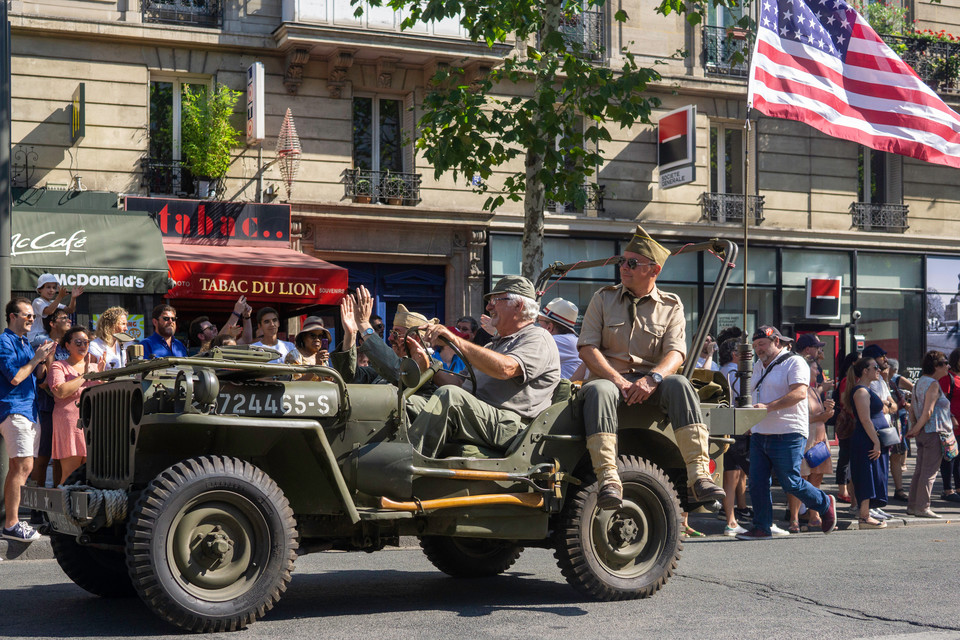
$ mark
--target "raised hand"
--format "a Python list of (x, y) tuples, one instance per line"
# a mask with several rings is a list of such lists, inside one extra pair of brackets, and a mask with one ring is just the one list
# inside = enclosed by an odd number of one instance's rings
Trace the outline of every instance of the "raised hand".
[(362, 284), (357, 288), (356, 295), (356, 301), (355, 314), (357, 325), (360, 327), (369, 324), (369, 320), (372, 313), (373, 299), (369, 291)]
[(341, 322), (345, 331), (355, 334), (358, 332), (358, 325), (356, 319), (356, 307), (353, 296), (348, 294), (344, 296), (341, 302)]
[[(72, 287), (71, 295), (71, 299), (75, 299), (84, 293), (85, 287), (82, 286)], [(65, 290), (67, 288), (63, 287), (61, 288)]]
[(242, 317), (243, 314), (248, 306), (246, 302), (246, 297), (242, 294), (238, 299), (234, 306), (233, 310), (236, 315)]

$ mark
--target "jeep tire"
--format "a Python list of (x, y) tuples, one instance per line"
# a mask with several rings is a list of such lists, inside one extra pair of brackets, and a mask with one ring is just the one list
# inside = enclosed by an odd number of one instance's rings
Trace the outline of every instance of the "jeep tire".
[(127, 534), (127, 562), (132, 583), (145, 603), (160, 617), (185, 630), (203, 632), (240, 630), (274, 607), (291, 579), (297, 544), (296, 524), (289, 503), (276, 483), (260, 469), (242, 460), (224, 456), (197, 457), (171, 466), (159, 474), (142, 493), (131, 516)]
[(511, 567), (519, 557), (523, 548), (513, 542), (494, 539), (429, 536), (422, 536), (420, 540), (420, 545), (429, 561), (439, 570), (455, 578), (478, 578), (499, 575)]
[(681, 536), (681, 511), (675, 491), (664, 472), (651, 462), (632, 456), (620, 456), (619, 472), (623, 485), (623, 503), (619, 509), (602, 511), (597, 506), (598, 483), (594, 480), (574, 489), (564, 506), (556, 532), (555, 556), (562, 574), (574, 588), (598, 600), (619, 600), (649, 597), (663, 586), (676, 569), (682, 548)]
[[(127, 570), (125, 557), (122, 552), (82, 545), (78, 543), (75, 536), (63, 534), (50, 530), (50, 542), (54, 556), (64, 573), (76, 584), (90, 593), (102, 597), (109, 598), (132, 597), (136, 595)], [(80, 485), (86, 482), (86, 465), (82, 465), (71, 473), (63, 485)]]

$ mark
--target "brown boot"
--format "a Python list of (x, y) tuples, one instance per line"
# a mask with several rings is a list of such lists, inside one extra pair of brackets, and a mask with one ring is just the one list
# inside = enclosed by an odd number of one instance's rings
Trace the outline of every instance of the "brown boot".
[(696, 504), (710, 502), (715, 500), (722, 501), (725, 496), (724, 490), (714, 483), (709, 473), (709, 443), (707, 426), (701, 423), (696, 423), (675, 429), (675, 438), (686, 466), (688, 490), (688, 502)]
[(598, 505), (601, 510), (610, 510), (619, 508), (622, 504), (622, 486), (617, 469), (617, 434), (602, 432), (587, 436), (587, 446), (598, 482)]

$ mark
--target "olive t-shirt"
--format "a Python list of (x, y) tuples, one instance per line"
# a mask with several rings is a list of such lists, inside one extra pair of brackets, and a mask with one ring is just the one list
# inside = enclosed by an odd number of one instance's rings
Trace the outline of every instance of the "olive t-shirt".
[(517, 376), (506, 380), (496, 379), (481, 372), (476, 371), (477, 383), (476, 397), (492, 406), (513, 411), (526, 418), (533, 418), (550, 406), (553, 393), (560, 379), (560, 361), (558, 349), (552, 335), (534, 322), (507, 337), (494, 337), (486, 346), (494, 351), (511, 357), (519, 363), (522, 372)]

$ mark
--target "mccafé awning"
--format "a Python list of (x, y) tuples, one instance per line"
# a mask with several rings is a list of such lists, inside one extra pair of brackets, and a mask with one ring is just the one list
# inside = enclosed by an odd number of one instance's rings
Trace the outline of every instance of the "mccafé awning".
[(245, 295), (249, 301), (306, 305), (338, 305), (348, 286), (348, 273), (346, 269), (289, 249), (259, 246), (225, 246), (188, 244), (165, 242), (164, 246), (169, 266), (169, 273), (176, 286), (167, 293), (169, 298), (213, 299), (234, 301), (241, 295)]
[(102, 213), (25, 210), (13, 210), (11, 242), (12, 289), (16, 291), (34, 291), (40, 275), (53, 272), (65, 286), (84, 286), (87, 292), (102, 292), (144, 294), (166, 294), (168, 280), (167, 267), (160, 231), (149, 215), (136, 212), (106, 212)]

